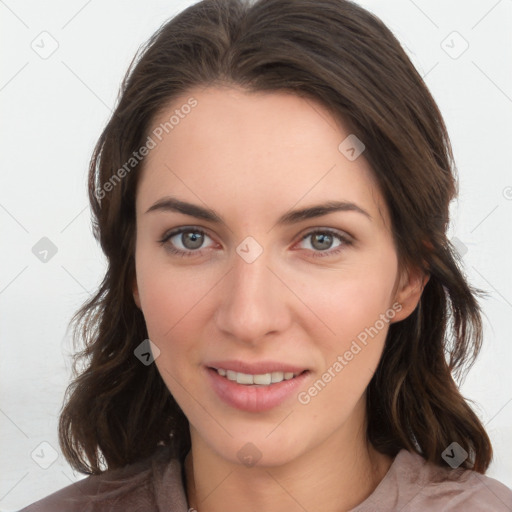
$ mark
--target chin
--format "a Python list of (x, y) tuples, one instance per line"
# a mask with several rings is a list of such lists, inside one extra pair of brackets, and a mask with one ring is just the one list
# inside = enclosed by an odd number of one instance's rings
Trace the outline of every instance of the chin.
[(232, 432), (233, 438), (226, 439), (223, 443), (207, 442), (213, 451), (226, 460), (231, 463), (250, 468), (255, 467), (274, 467), (288, 464), (301, 455), (305, 448), (298, 444), (291, 436), (284, 432), (279, 435), (275, 433), (268, 434), (272, 429), (265, 428), (263, 432), (257, 432), (253, 429), (253, 434), (249, 433), (245, 435), (236, 435)]

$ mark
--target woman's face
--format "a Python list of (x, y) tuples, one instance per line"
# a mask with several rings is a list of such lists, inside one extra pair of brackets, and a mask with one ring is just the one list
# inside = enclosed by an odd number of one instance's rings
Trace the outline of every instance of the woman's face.
[(360, 143), (318, 103), (285, 92), (248, 93), (236, 88), (208, 88), (191, 90), (155, 120), (136, 199), (137, 224), (135, 301), (144, 314), (149, 336), (160, 352), (155, 362), (164, 381), (189, 420), (193, 443), (202, 445), (223, 458), (236, 463), (283, 464), (330, 440), (342, 446), (361, 434), (365, 415), (365, 390), (379, 362), (390, 323), (403, 319), (415, 308), (421, 291), (413, 278), (399, 280), (397, 258), (390, 228), (389, 212), (376, 186)]

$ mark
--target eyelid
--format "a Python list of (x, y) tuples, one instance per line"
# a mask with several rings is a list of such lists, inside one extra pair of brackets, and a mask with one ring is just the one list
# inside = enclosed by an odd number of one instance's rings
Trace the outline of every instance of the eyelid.
[[(166, 245), (169, 241), (173, 237), (186, 232), (193, 232), (200, 233), (204, 235), (213, 240), (214, 238), (209, 234), (207, 229), (199, 226), (190, 225), (186, 225), (173, 228), (168, 230), (162, 235), (158, 241), (162, 245)], [(203, 248), (193, 251), (192, 250), (184, 251), (180, 249), (176, 249), (177, 251), (184, 252), (199, 254), (203, 249)]]
[(178, 226), (165, 230), (161, 238), (167, 238), (170, 236), (172, 236), (184, 231), (193, 231), (202, 232), (208, 234), (209, 229), (202, 226), (194, 225), (188, 225), (184, 225)]
[(305, 230), (304, 234), (300, 235), (301, 240), (308, 236), (319, 232), (322, 233), (328, 233), (334, 235), (351, 242), (355, 242), (355, 238), (351, 234), (344, 230), (339, 229), (325, 226), (325, 227), (320, 226), (318, 227), (310, 227)]

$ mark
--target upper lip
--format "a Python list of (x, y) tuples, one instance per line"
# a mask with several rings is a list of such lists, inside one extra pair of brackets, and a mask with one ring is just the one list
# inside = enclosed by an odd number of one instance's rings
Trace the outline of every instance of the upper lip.
[(307, 368), (274, 361), (264, 361), (251, 363), (234, 360), (227, 360), (223, 361), (214, 361), (206, 364), (206, 366), (217, 369), (221, 368), (225, 370), (231, 370), (238, 373), (253, 374), (253, 375), (264, 374), (275, 372), (290, 372), (295, 374), (299, 374), (308, 369)]

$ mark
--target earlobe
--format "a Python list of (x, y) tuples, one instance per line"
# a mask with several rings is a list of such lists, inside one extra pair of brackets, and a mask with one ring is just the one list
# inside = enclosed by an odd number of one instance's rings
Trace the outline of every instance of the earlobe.
[(426, 274), (419, 269), (405, 271), (407, 272), (402, 277), (401, 282), (395, 297), (395, 302), (401, 305), (401, 309), (396, 313), (392, 323), (400, 321), (408, 317), (416, 308), (421, 298), (425, 286), (430, 278), (430, 274)]

